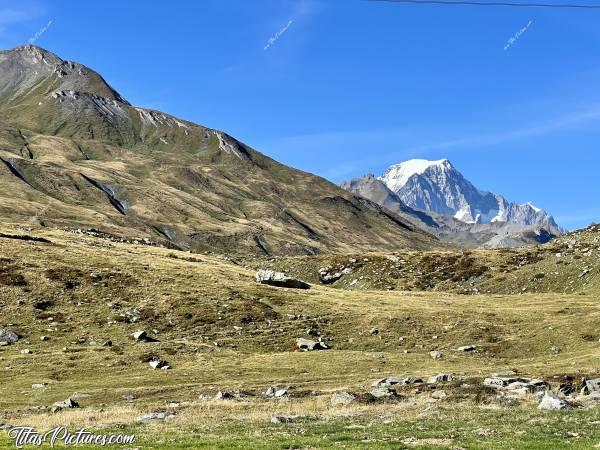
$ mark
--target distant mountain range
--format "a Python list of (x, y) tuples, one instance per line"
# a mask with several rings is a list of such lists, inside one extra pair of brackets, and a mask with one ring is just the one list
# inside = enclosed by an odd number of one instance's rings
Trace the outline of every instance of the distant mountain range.
[(0, 53), (0, 223), (69, 228), (93, 228), (118, 236), (137, 236), (178, 248), (196, 251), (215, 251), (231, 254), (294, 255), (341, 252), (444, 248), (448, 245), (370, 200), (351, 194), (322, 178), (280, 164), (223, 132), (192, 123), (155, 110), (133, 107), (94, 70), (75, 62), (67, 61), (39, 47), (28, 45)]
[(380, 178), (370, 175), (342, 183), (342, 187), (349, 191), (374, 201), (388, 209), (402, 215), (408, 220), (413, 220), (419, 226), (446, 240), (469, 246), (500, 247), (509, 247), (529, 245), (545, 242), (563, 232), (550, 214), (530, 203), (520, 204), (508, 202), (502, 195), (481, 191), (470, 182), (446, 159), (435, 161), (415, 159), (389, 167)]

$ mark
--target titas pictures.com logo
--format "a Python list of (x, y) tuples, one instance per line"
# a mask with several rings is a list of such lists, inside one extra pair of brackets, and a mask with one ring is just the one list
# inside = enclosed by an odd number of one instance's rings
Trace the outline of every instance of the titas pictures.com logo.
[(21, 449), (26, 445), (33, 446), (41, 446), (48, 443), (52, 449), (59, 444), (66, 446), (87, 445), (94, 445), (101, 446), (134, 444), (137, 441), (135, 435), (115, 434), (95, 434), (86, 430), (83, 428), (72, 433), (65, 427), (57, 427), (44, 433), (39, 433), (30, 427), (13, 427), (8, 432), (8, 436), (13, 442), (16, 448)]

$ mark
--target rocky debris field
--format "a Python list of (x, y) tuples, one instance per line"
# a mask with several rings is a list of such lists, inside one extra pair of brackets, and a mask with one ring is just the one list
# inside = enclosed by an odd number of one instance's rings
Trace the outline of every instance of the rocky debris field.
[(600, 288), (600, 225), (594, 225), (578, 232), (566, 234), (545, 245), (524, 249), (412, 252), (385, 254), (371, 254), (342, 256), (338, 255), (310, 257), (274, 258), (267, 260), (252, 260), (251, 265), (271, 270), (279, 270), (290, 276), (299, 277), (310, 282), (342, 289), (353, 290), (375, 289), (386, 290), (450, 292), (469, 295), (486, 294), (559, 293), (584, 292)]

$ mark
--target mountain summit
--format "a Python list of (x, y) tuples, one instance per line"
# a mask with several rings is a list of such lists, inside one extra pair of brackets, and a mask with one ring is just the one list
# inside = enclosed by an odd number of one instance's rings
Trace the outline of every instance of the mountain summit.
[(158, 111), (133, 107), (94, 70), (78, 63), (67, 61), (40, 47), (27, 45), (0, 53), (0, 222), (19, 225), (56, 227), (78, 229), (93, 228), (111, 236), (142, 238), (176, 248), (248, 255), (291, 255), (330, 252), (378, 251), (448, 247), (433, 236), (373, 202), (345, 191), (322, 178), (280, 164), (223, 132), (189, 122)]
[(470, 182), (446, 159), (435, 161), (413, 159), (390, 167), (379, 179), (407, 205), (411, 207), (454, 217), (462, 222), (479, 224), (502, 223), (509, 223), (530, 226), (544, 226), (558, 232), (558, 226), (552, 216), (529, 202), (524, 204), (509, 203), (502, 195), (481, 191)]

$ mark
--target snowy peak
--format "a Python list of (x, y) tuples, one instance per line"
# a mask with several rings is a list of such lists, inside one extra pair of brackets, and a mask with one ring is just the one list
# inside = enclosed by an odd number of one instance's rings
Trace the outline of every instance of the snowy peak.
[(446, 159), (431, 161), (420, 159), (414, 159), (390, 167), (379, 179), (409, 207), (451, 216), (465, 223), (483, 224), (498, 223), (512, 223), (527, 226), (544, 226), (559, 235), (560, 231), (552, 216), (529, 202), (522, 204), (510, 203), (501, 195), (479, 190), (470, 182)]
[(436, 167), (442, 170), (454, 169), (449, 160), (445, 159), (435, 161), (431, 161), (422, 159), (413, 159), (402, 163), (391, 166), (379, 179), (385, 183), (391, 191), (396, 191), (402, 188), (413, 175), (421, 175), (432, 167)]

